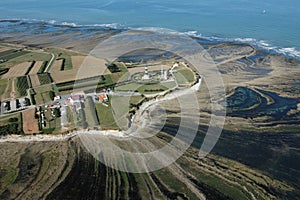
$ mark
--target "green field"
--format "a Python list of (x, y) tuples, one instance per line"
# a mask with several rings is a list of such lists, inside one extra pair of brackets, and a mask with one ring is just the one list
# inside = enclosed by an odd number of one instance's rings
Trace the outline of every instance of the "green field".
[(6, 89), (8, 81), (7, 79), (0, 79), (0, 95), (1, 97), (4, 93)]
[(131, 96), (129, 102), (131, 105), (136, 106), (143, 102), (145, 99), (145, 97), (141, 96)]
[(86, 119), (87, 122), (89, 127), (94, 127), (99, 126), (99, 123), (97, 115), (95, 108), (95, 107), (92, 97), (87, 97), (85, 103), (85, 108), (84, 108)]
[(22, 114), (20, 113), (16, 113), (11, 115), (3, 117), (0, 118), (0, 135), (15, 134), (22, 134)]
[(33, 94), (36, 104), (38, 105), (50, 102), (53, 100), (52, 97), (55, 96), (55, 91), (52, 85), (44, 85), (33, 89)]
[(69, 70), (73, 68), (71, 56), (67, 56), (61, 59), (63, 59), (63, 60), (61, 68), (61, 71)]
[(6, 50), (8, 51), (0, 52), (0, 59), (3, 60), (8, 60), (6, 61), (10, 60), (15, 59), (19, 57), (23, 56), (29, 53), (28, 51), (18, 50)]
[(71, 127), (75, 126), (74, 117), (74, 115), (72, 111), (68, 106), (66, 109), (67, 115), (67, 119), (69, 123), (68, 127), (69, 126)]
[(101, 89), (107, 87), (113, 87), (115, 83), (112, 79), (117, 77), (110, 75), (105, 75), (103, 76), (99, 76), (83, 79), (81, 80), (71, 81), (63, 83), (57, 84), (59, 91), (66, 91), (79, 89), (82, 90), (97, 89)]
[(46, 127), (44, 127), (42, 131), (46, 134), (50, 134), (61, 128), (61, 122), (60, 118), (53, 117), (50, 110), (46, 111), (48, 112), (44, 112), (46, 121)]
[(142, 93), (149, 94), (153, 93), (157, 93), (165, 91), (175, 87), (176, 85), (174, 81), (170, 82), (168, 82), (160, 84), (147, 84), (149, 85), (144, 84), (130, 83), (125, 85), (119, 86), (114, 89), (117, 91), (136, 91)]
[[(0, 64), (0, 68), (2, 66), (10, 67), (19, 63), (25, 62), (40, 61), (50, 61), (51, 57), (51, 55), (47, 53), (41, 53), (25, 51), (22, 51), (15, 54), (11, 54), (10, 56), (6, 56), (7, 62)], [(0, 58), (1, 59), (3, 59), (4, 58)], [(8, 58), (10, 59), (7, 59)]]
[(52, 83), (52, 79), (49, 73), (41, 73), (43, 74), (38, 74), (38, 77), (41, 85), (44, 85)]
[(179, 85), (182, 84), (193, 83), (191, 82), (195, 81), (195, 76), (194, 72), (193, 72), (189, 69), (181, 69), (179, 70), (175, 72), (174, 71), (174, 75), (176, 79), (176, 80)]
[(100, 123), (100, 127), (104, 130), (115, 130), (119, 129), (119, 128), (117, 124), (114, 119), (113, 112), (110, 105), (107, 107), (101, 104), (97, 103), (98, 104), (95, 104), (96, 109), (99, 119)]
[(21, 76), (23, 77), (19, 77), (15, 78), (15, 86), (17, 94), (18, 97), (27, 96), (27, 91), (29, 88), (29, 86), (28, 81), (26, 76)]
[(48, 61), (44, 61), (42, 65), (38, 71), (38, 74), (44, 73), (45, 70), (49, 62)]

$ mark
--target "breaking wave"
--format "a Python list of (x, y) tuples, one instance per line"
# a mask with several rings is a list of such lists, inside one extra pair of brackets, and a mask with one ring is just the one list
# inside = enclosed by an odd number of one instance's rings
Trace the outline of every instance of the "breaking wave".
[[(200, 39), (209, 41), (214, 42), (231, 42), (243, 44), (249, 44), (254, 46), (260, 49), (266, 50), (271, 53), (276, 53), (295, 58), (300, 59), (300, 51), (295, 47), (280, 47), (273, 45), (269, 42), (264, 40), (258, 40), (254, 38), (229, 38), (213, 36), (207, 36), (202, 34), (194, 30), (190, 30), (192, 31), (180, 32), (178, 33), (182, 34)], [(90, 24), (83, 25), (72, 22), (59, 22), (55, 20), (48, 20), (28, 19), (24, 19), (16, 18), (14, 19), (0, 19), (0, 23), (4, 22), (14, 22), (29, 23), (27, 24), (34, 23), (46, 23), (55, 26), (61, 26), (80, 27), (84, 27), (88, 28), (89, 27), (93, 28), (97, 27), (98, 28), (121, 29), (128, 30), (132, 29), (137, 30), (158, 31), (160, 32), (164, 30), (163, 28), (155, 27), (144, 27), (146, 28), (140, 27), (139, 28), (133, 27), (127, 27), (121, 24), (115, 23)], [(0, 24), (0, 28), (4, 27)], [(174, 33), (178, 34), (175, 30)], [(171, 31), (167, 33), (173, 33)]]

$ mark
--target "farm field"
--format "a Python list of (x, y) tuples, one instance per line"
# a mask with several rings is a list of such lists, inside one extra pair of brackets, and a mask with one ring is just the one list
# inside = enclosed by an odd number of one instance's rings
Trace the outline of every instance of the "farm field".
[(51, 74), (45, 73), (41, 73), (43, 74), (39, 74), (37, 75), (40, 83), (42, 85), (44, 85), (52, 83), (52, 79), (50, 75)]
[(1, 96), (5, 93), (7, 86), (8, 80), (6, 79), (0, 79), (0, 97), (3, 97)]
[(24, 76), (28, 70), (31, 65), (32, 62), (24, 62), (19, 64), (18, 64), (10, 68), (8, 72), (6, 74), (2, 75), (2, 78), (11, 78), (15, 77)]
[(12, 48), (6, 47), (0, 47), (0, 53), (6, 51), (10, 50)]
[(112, 130), (119, 129), (118, 125), (117, 124), (114, 119), (112, 108), (110, 105), (107, 107), (102, 104), (98, 103), (95, 103), (96, 110), (99, 118), (100, 126), (102, 130)]
[[(51, 68), (49, 72), (50, 72), (53, 79), (56, 83), (61, 83), (76, 80), (92, 77), (96, 76), (97, 75), (102, 75), (101, 71), (105, 72), (104, 74), (109, 74), (108, 70), (105, 71), (106, 67), (106, 61), (104, 60), (88, 56), (89, 57), (83, 56), (72, 56), (72, 68), (64, 71), (61, 69), (64, 69), (64, 66), (61, 66), (64, 64), (63, 60), (56, 60)], [(81, 65), (84, 61), (84, 67), (80, 72), (78, 71), (81, 66)]]
[(22, 114), (20, 113), (16, 113), (3, 117), (1, 117), (0, 124), (0, 135), (13, 134), (21, 134), (22, 132)]
[(169, 81), (171, 82), (167, 82), (159, 84), (148, 84), (150, 85), (145, 84), (131, 83), (125, 85), (119, 86), (118, 86), (114, 89), (117, 91), (136, 91), (142, 93), (148, 94), (149, 93), (153, 93), (162, 92), (172, 88), (176, 86), (175, 82), (173, 81)]
[[(17, 59), (23, 56), (28, 54), (30, 52), (26, 51), (25, 51), (17, 49), (18, 50), (14, 49), (10, 49), (10, 50), (0, 52), (0, 60), (8, 61)], [(20, 61), (23, 62), (25, 61)]]
[(22, 118), (27, 120), (23, 120), (23, 130), (25, 134), (35, 134), (40, 132), (39, 130), (38, 119), (35, 118), (35, 109), (31, 109), (22, 112)]
[(36, 87), (40, 86), (40, 82), (39, 78), (37, 74), (33, 75), (28, 76), (30, 77), (31, 85), (32, 87)]
[(45, 85), (35, 88), (31, 90), (33, 94), (35, 101), (37, 105), (44, 104), (52, 101), (52, 95), (54, 98), (55, 94), (55, 93), (52, 85), (50, 83), (49, 85)]
[(194, 72), (189, 69), (181, 69), (176, 71), (175, 70), (174, 75), (179, 85), (189, 84), (194, 82), (195, 80), (195, 76)]
[(30, 71), (29, 71), (28, 75), (33, 75), (38, 73), (43, 64), (43, 61), (38, 61), (34, 62), (34, 64)]
[(26, 96), (27, 94), (27, 90), (29, 89), (29, 85), (28, 80), (26, 76), (21, 76), (23, 77), (18, 77), (13, 80), (15, 80), (14, 87), (15, 85), (15, 90), (18, 97)]
[(7, 99), (11, 97), (12, 85), (14, 84), (13, 81), (14, 83), (13, 79), (0, 79), (2, 80), (6, 80), (6, 85), (3, 85), (4, 89), (3, 87), (4, 90), (3, 93), (1, 97), (1, 100), (3, 100)]
[(95, 107), (92, 97), (88, 97), (85, 102), (85, 106), (84, 111), (85, 111), (86, 119), (87, 122), (89, 127), (91, 127), (91, 128), (99, 126), (99, 123), (97, 115), (95, 108)]

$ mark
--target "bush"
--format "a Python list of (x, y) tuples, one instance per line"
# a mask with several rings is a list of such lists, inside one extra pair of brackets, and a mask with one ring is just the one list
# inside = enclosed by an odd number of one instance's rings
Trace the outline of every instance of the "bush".
[(22, 134), (22, 132), (18, 130), (18, 124), (9, 124), (5, 126), (0, 126), (0, 135), (4, 136), (10, 134)]
[(9, 120), (7, 121), (12, 122), (18, 122), (18, 118), (9, 118)]
[(55, 116), (57, 118), (61, 116), (60, 110), (57, 108), (56, 107), (53, 111), (53, 113)]
[(53, 91), (49, 91), (49, 95), (51, 100), (53, 101), (55, 96), (55, 93)]
[(25, 98), (25, 102), (26, 106), (30, 106), (31, 104), (31, 103), (29, 98)]
[(0, 75), (2, 75), (8, 72), (10, 70), (7, 68), (1, 68), (0, 71)]

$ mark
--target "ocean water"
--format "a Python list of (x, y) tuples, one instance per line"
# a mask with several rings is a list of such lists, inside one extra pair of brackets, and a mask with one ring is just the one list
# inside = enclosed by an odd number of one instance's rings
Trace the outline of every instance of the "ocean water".
[(0, 19), (7, 19), (42, 20), (57, 24), (80, 25), (97, 25), (118, 28), (129, 28), (156, 27), (167, 28), (213, 40), (226, 40), (251, 43), (261, 47), (292, 56), (300, 57), (300, 0), (192, 0), (84, 0), (1, 0), (0, 9)]

